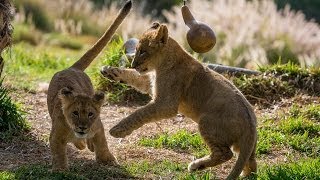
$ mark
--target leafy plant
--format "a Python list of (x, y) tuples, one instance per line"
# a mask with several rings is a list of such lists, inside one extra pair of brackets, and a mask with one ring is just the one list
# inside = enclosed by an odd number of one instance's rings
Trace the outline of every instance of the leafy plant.
[(27, 123), (24, 118), (24, 113), (19, 107), (16, 103), (14, 103), (9, 95), (9, 91), (3, 86), (3, 79), (1, 79), (0, 82), (0, 139), (2, 139), (15, 135), (19, 134), (21, 132), (25, 131), (29, 129), (29, 125)]

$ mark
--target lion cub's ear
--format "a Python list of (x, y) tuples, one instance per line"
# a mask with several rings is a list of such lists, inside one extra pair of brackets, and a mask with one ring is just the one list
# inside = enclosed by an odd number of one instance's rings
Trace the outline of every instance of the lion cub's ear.
[(158, 22), (153, 22), (150, 28), (151, 29), (157, 29), (160, 25), (160, 23)]
[(168, 30), (166, 25), (157, 23), (152, 27), (155, 27), (155, 32), (156, 30), (154, 38), (149, 42), (149, 46), (152, 47), (157, 47), (161, 48), (162, 47), (167, 43), (168, 39)]
[(62, 88), (59, 92), (58, 98), (59, 96), (60, 100), (61, 98), (62, 104), (65, 104), (69, 102), (74, 98), (73, 89), (70, 87), (66, 87)]
[(98, 104), (100, 106), (102, 106), (104, 102), (104, 98), (105, 96), (103, 92), (99, 91), (98, 91), (94, 94), (93, 98), (94, 102)]

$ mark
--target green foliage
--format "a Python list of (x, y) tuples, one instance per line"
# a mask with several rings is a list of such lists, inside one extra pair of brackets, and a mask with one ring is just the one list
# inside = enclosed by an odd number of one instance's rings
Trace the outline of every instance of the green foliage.
[(166, 148), (174, 150), (179, 152), (180, 151), (192, 153), (196, 156), (199, 157), (209, 154), (209, 152), (200, 135), (197, 133), (192, 134), (186, 130), (180, 130), (174, 134), (170, 135), (166, 133), (157, 135), (153, 137), (144, 137), (139, 140), (139, 145), (150, 147), (161, 148)]
[(14, 103), (9, 95), (9, 91), (3, 86), (3, 79), (1, 79), (0, 82), (0, 139), (2, 140), (6, 138), (8, 138), (13, 135), (16, 135), (20, 133), (29, 129), (29, 125), (27, 123), (24, 118), (24, 113), (16, 103)]
[(83, 46), (81, 42), (75, 37), (73, 37), (69, 35), (68, 37), (64, 35), (55, 33), (51, 33), (53, 34), (49, 34), (46, 40), (47, 40), (47, 44), (61, 47), (62, 48), (70, 49), (74, 50), (78, 50), (82, 49)]
[(39, 44), (41, 40), (43, 35), (40, 31), (36, 29), (31, 25), (27, 24), (22, 24), (16, 23), (12, 26), (14, 26), (13, 37), (13, 41), (16, 43), (22, 41), (27, 42), (33, 45), (37, 45)]
[(301, 160), (297, 162), (286, 164), (280, 164), (273, 166), (265, 166), (260, 169), (257, 175), (258, 179), (269, 180), (288, 179), (293, 180), (305, 180), (310, 179), (314, 180), (319, 179), (320, 175), (320, 170), (319, 172), (320, 164), (320, 158), (315, 158), (317, 159), (311, 159)]
[[(147, 102), (149, 99), (149, 95), (144, 95), (138, 92), (132, 88), (123, 83), (115, 82), (104, 77), (101, 74), (96, 68), (94, 71), (90, 71), (89, 73), (92, 78), (95, 87), (100, 90), (107, 92), (107, 100), (114, 103), (124, 102), (129, 101), (133, 101), (143, 103)], [(104, 51), (100, 58), (99, 58), (97, 66), (101, 67), (102, 66), (121, 67), (125, 68), (130, 66), (130, 61), (127, 59), (123, 50), (123, 40), (120, 38), (114, 40), (108, 44), (108, 50)]]
[[(288, 43), (285, 43), (285, 47), (281, 48), (271, 48), (266, 50), (266, 52), (267, 58), (270, 64), (275, 64), (280, 62), (282, 64), (285, 64), (289, 62), (300, 65), (299, 61), (299, 57), (298, 59), (297, 54), (294, 53)], [(280, 61), (279, 60), (280, 58)]]
[(44, 8), (43, 3), (42, 5), (43, 2), (39, 0), (13, 0), (14, 6), (18, 8), (22, 8), (24, 9), (25, 15), (27, 18), (31, 17), (32, 19), (32, 21), (37, 28), (38, 29), (48, 32), (52, 31), (53, 27), (53, 21), (48, 14)]

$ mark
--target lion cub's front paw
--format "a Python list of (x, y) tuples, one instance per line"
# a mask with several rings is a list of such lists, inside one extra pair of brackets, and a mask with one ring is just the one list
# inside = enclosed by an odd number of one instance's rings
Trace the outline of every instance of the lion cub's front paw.
[(124, 127), (119, 125), (117, 125), (113, 127), (109, 130), (110, 135), (112, 135), (114, 137), (119, 138), (123, 138), (128, 135), (132, 133), (133, 132)]
[(53, 165), (52, 170), (51, 168), (50, 172), (65, 172), (69, 170), (68, 166), (57, 166)]
[(120, 164), (118, 163), (117, 159), (113, 156), (112, 155), (108, 157), (101, 157), (97, 158), (97, 162), (102, 164), (107, 165), (116, 166)]
[(120, 74), (121, 76), (122, 70), (120, 68), (107, 66), (103, 66), (100, 72), (101, 72), (102, 75), (107, 78), (111, 80), (120, 81), (121, 81)]

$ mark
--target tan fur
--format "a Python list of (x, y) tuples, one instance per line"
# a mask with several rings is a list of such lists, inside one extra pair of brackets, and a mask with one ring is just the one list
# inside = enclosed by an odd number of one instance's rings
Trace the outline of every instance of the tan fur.
[(100, 92), (95, 93), (89, 77), (83, 72), (90, 64), (93, 60), (101, 51), (112, 37), (114, 33), (131, 9), (132, 4), (130, 0), (122, 9), (117, 17), (109, 28), (93, 47), (86, 52), (76, 63), (69, 68), (56, 73), (51, 80), (48, 90), (47, 103), (50, 116), (52, 120), (52, 127), (50, 135), (50, 145), (52, 156), (52, 162), (53, 170), (65, 170), (68, 166), (66, 154), (66, 146), (68, 142), (72, 142), (79, 149), (84, 149), (87, 145), (90, 150), (95, 152), (97, 162), (116, 164), (117, 163), (116, 159), (109, 151), (102, 123), (100, 119), (100, 110), (104, 100), (104, 94)]
[[(200, 133), (206, 143), (211, 151), (210, 155), (194, 161), (190, 163), (188, 169), (192, 171), (218, 165), (231, 159), (233, 155), (231, 148), (233, 148), (238, 155), (238, 159), (233, 169), (227, 179), (236, 179), (243, 169), (243, 175), (247, 176), (256, 171), (255, 149), (257, 140), (256, 119), (253, 109), (249, 103), (238, 89), (229, 81), (221, 75), (205, 67), (180, 47), (180, 45), (168, 35), (167, 27), (158, 23), (154, 23), (152, 27), (144, 33), (140, 39), (132, 65), (137, 71), (130, 69), (124, 69), (104, 67), (101, 72), (105, 77), (110, 77), (115, 80), (125, 82), (143, 92), (152, 94), (153, 99), (150, 103), (136, 111), (122, 120), (110, 130), (110, 134), (115, 137), (124, 137), (130, 134), (135, 130), (147, 123), (158, 121), (165, 118), (169, 118), (174, 116), (179, 112), (193, 119), (198, 125)], [(155, 78), (147, 78), (148, 72), (155, 72)]]

